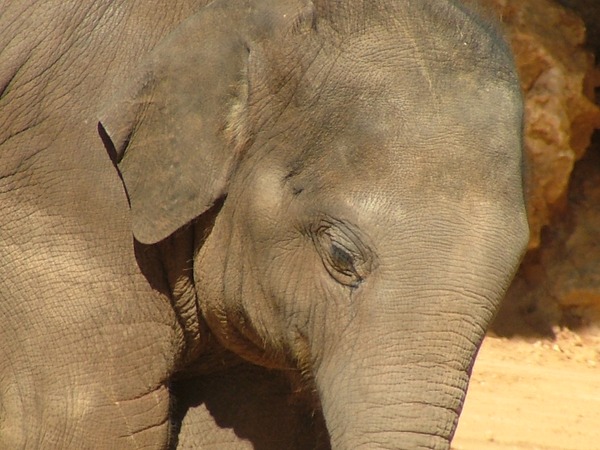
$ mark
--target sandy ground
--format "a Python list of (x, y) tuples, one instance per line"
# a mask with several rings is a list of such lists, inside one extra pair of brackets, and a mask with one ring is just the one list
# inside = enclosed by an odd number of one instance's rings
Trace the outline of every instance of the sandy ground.
[(591, 330), (577, 334), (567, 330), (557, 330), (556, 340), (534, 340), (526, 341), (521, 338), (510, 339), (489, 337), (485, 340), (475, 366), (467, 399), (453, 444), (453, 450), (600, 450), (600, 330)]

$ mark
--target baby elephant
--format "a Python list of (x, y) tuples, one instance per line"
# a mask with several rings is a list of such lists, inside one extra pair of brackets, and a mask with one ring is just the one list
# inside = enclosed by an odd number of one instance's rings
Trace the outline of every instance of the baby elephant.
[[(522, 185), (521, 94), (509, 50), (497, 31), (458, 0), (154, 0), (0, 1), (0, 441), (0, 449), (165, 449), (195, 441), (200, 448), (312, 448), (322, 442), (334, 449), (448, 449), (457, 423), (476, 351), (522, 256), (528, 237)], [(277, 370), (314, 392), (327, 429), (323, 436), (308, 406), (285, 400), (292, 389)], [(244, 432), (226, 417), (264, 415)], [(192, 418), (204, 411), (206, 420), (196, 429)], [(299, 424), (296, 435), (278, 424)]]

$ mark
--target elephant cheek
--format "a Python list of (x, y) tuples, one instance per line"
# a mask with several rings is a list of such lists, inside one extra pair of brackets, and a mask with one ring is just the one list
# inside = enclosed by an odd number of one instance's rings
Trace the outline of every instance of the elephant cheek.
[[(222, 346), (254, 364), (270, 368), (289, 368), (291, 364), (285, 356), (287, 352), (283, 351), (281, 340), (270, 335), (275, 334), (273, 324), (281, 322), (272, 318), (273, 311), (264, 307), (266, 300), (260, 297), (261, 290), (256, 287), (255, 271), (248, 268), (253, 263), (245, 258), (250, 252), (244, 250), (244, 240), (232, 225), (231, 216), (226, 204), (214, 224), (213, 231), (198, 248), (194, 260), (194, 274), (199, 305), (202, 317), (213, 335)], [(280, 342), (280, 346), (274, 345), (266, 346), (266, 342), (273, 343)], [(197, 234), (205, 232), (205, 228), (201, 228)]]

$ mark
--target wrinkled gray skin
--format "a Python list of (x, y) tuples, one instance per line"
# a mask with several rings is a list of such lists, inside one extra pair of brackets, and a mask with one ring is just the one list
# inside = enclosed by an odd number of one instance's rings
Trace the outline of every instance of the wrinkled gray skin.
[[(318, 416), (288, 400), (293, 387), (263, 368), (225, 363), (224, 348), (255, 364), (302, 376), (318, 395), (333, 449), (447, 449), (455, 429), (477, 348), (519, 261), (528, 237), (521, 183), (521, 99), (510, 56), (501, 39), (471, 13), (453, 1), (216, 0), (206, 7), (206, 1), (4, 1), (0, 5), (0, 384), (0, 447), (13, 449), (162, 448), (175, 445), (182, 415), (180, 446), (309, 448), (322, 440)], [(296, 423), (299, 436), (282, 429)], [(264, 431), (274, 429), (271, 445)]]

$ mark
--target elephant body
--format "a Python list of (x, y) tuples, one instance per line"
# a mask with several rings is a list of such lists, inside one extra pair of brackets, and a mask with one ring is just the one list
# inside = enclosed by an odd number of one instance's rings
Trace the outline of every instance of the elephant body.
[(0, 391), (0, 448), (239, 448), (448, 448), (459, 416), (475, 354), (524, 251), (528, 236), (521, 180), (521, 96), (509, 51), (495, 29), (457, 1), (154, 0), (0, 1)]

